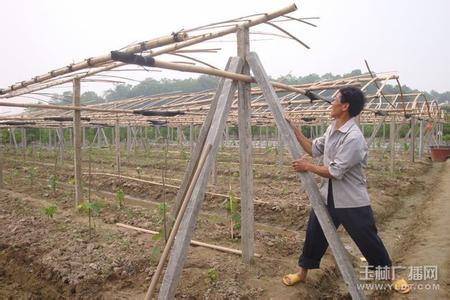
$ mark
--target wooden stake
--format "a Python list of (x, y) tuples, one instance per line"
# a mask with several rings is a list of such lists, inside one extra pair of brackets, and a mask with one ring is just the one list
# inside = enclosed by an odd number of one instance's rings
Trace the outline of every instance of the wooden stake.
[(410, 153), (410, 161), (413, 162), (415, 161), (415, 135), (416, 119), (413, 115), (411, 118), (410, 138), (410, 149), (409, 147)]
[(396, 134), (396, 130), (395, 128), (396, 126), (394, 118), (393, 117), (390, 123), (390, 173), (393, 174), (394, 172), (395, 154), (395, 146)]
[(423, 159), (424, 149), (424, 120), (421, 119), (420, 121), (419, 134), (419, 159)]
[[(243, 254), (242, 258), (244, 263), (250, 264), (254, 255), (254, 216), (253, 193), (252, 150), (251, 125), (251, 110), (250, 105), (251, 101), (250, 88), (250, 83), (239, 82), (238, 87), (238, 97), (239, 137), (240, 157), (239, 161), (240, 173), (241, 211), (241, 243)], [(237, 49), (238, 55), (244, 62), (242, 73), (246, 75), (250, 75), (250, 69), (245, 59), (249, 51), (249, 29), (244, 27), (240, 27), (237, 33)]]
[[(3, 160), (4, 162), (3, 153), (3, 149), (2, 140), (0, 140), (0, 189), (2, 189), (4, 188), (3, 175)], [(0, 139), (2, 139), (2, 136), (0, 136)]]
[(120, 175), (120, 162), (121, 164), (120, 157), (120, 131), (119, 120), (120, 119), (116, 118), (115, 129), (115, 150), (116, 170), (118, 175)]
[[(191, 240), (190, 244), (196, 246), (212, 249), (228, 253), (242, 255), (242, 251), (222, 246), (215, 245), (198, 241), (194, 240)], [(146, 229), (133, 226), (121, 223), (116, 223), (117, 226), (137, 231), (154, 235), (159, 234), (159, 232)], [(261, 257), (260, 253), (253, 256), (257, 257)]]
[(167, 241), (163, 252), (160, 258), (157, 268), (152, 277), (151, 283), (146, 295), (146, 299), (152, 299), (152, 295), (161, 275), (162, 271), (170, 250), (172, 246), (179, 228), (191, 196), (198, 179), (203, 168), (205, 162), (210, 152), (212, 146), (209, 143), (203, 151), (199, 161), (198, 166), (195, 172), (190, 186), (189, 187), (180, 209), (179, 214), (176, 219), (172, 229), (169, 237)]
[[(222, 91), (218, 91), (220, 95), (213, 118), (214, 122), (211, 123), (211, 127), (205, 140), (205, 145), (212, 145), (211, 152), (206, 161), (204, 166), (201, 171), (199, 178), (190, 198), (190, 203), (181, 221), (180, 228), (177, 234), (159, 293), (158, 299), (171, 299), (174, 297), (184, 264), (186, 258), (189, 245), (195, 226), (197, 216), (200, 210), (200, 207), (203, 200), (208, 180), (211, 170), (212, 163), (216, 158), (220, 144), (221, 136), (225, 127), (226, 121), (237, 86), (237, 82), (225, 79)], [(230, 70), (236, 72), (241, 72), (242, 64), (242, 60), (234, 56), (230, 63)]]
[(376, 136), (382, 125), (383, 125), (386, 118), (386, 116), (383, 116), (377, 124), (373, 129), (372, 135), (371, 136), (367, 142), (367, 147), (370, 148), (370, 147), (374, 141)]
[[(74, 163), (75, 199), (75, 206), (76, 208), (80, 202), (81, 204), (82, 196), (82, 169), (81, 162), (82, 164), (81, 153), (81, 129), (80, 125), (81, 121), (81, 112), (77, 109), (73, 114), (73, 128), (74, 150)], [(73, 82), (73, 106), (80, 106), (80, 80), (76, 78)]]

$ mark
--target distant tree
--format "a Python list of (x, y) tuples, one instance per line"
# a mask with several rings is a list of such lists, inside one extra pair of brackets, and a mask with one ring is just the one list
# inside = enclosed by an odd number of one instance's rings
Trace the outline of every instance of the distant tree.
[(128, 98), (130, 97), (130, 93), (132, 86), (129, 84), (115, 84), (114, 88), (112, 89), (108, 89), (108, 90), (104, 92), (104, 99), (110, 101), (115, 100)]
[(97, 95), (94, 91), (86, 91), (88, 92), (84, 92), (80, 97), (80, 100), (82, 104), (92, 104), (104, 102), (104, 100), (101, 96)]

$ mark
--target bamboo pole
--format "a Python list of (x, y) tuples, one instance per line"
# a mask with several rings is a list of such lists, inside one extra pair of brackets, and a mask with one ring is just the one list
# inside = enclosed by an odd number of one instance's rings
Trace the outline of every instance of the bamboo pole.
[[(242, 255), (242, 251), (222, 246), (215, 245), (198, 241), (194, 240), (191, 240), (191, 245), (203, 247), (220, 251), (228, 253)], [(117, 226), (146, 233), (153, 234), (151, 235), (159, 234), (159, 232), (146, 229), (133, 226), (121, 223), (116, 223)], [(260, 254), (254, 254), (254, 256), (258, 257), (262, 257), (261, 256)]]
[[(2, 95), (17, 89), (26, 87), (30, 85), (38, 83), (63, 75), (84, 69), (99, 66), (111, 61), (111, 54), (109, 53), (100, 56), (89, 58), (81, 62), (76, 63), (57, 69), (51, 71), (45, 74), (37, 76), (29, 80), (14, 84), (9, 87), (4, 89), (0, 89), (0, 95)], [(184, 40), (188, 37), (187, 33), (182, 32), (170, 35), (142, 42), (124, 49), (121, 51), (128, 53), (135, 53), (144, 51), (176, 42)]]
[[(101, 175), (115, 177), (120, 177), (120, 178), (132, 180), (153, 185), (163, 186), (163, 184), (158, 182), (150, 181), (133, 177), (108, 173), (98, 172), (94, 173), (91, 174), (93, 175)], [(216, 193), (212, 192), (206, 192), (204, 193), (213, 196), (221, 197), (226, 198), (229, 196), (225, 194)], [(166, 183), (165, 186), (171, 188), (177, 189), (181, 188), (179, 186), (171, 185)], [(234, 197), (238, 200), (240, 200), (240, 198), (238, 197)]]
[(148, 289), (145, 299), (147, 300), (151, 300), (154, 291), (161, 275), (162, 271), (170, 250), (172, 246), (175, 239), (176, 234), (181, 223), (182, 218), (184, 214), (197, 181), (202, 170), (207, 157), (213, 145), (208, 144), (204, 149), (194, 174), (190, 185), (185, 196), (174, 224), (169, 237), (166, 244), (163, 252), (160, 258), (157, 268), (152, 277), (151, 283)]

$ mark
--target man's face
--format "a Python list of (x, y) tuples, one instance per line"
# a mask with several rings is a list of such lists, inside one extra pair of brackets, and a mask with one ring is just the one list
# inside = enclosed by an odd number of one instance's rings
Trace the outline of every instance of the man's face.
[(341, 98), (342, 96), (340, 92), (335, 96), (331, 104), (330, 116), (333, 118), (337, 118), (341, 116), (347, 112), (349, 107), (349, 104), (347, 103), (341, 103)]

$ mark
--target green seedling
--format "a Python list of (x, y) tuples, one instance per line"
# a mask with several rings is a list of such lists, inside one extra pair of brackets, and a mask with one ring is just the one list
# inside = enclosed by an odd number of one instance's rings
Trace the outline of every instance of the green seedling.
[(160, 252), (159, 241), (161, 241), (163, 237), (165, 242), (167, 242), (168, 237), (167, 235), (168, 231), (167, 224), (166, 213), (168, 209), (167, 205), (164, 203), (162, 203), (158, 205), (158, 218), (157, 223), (163, 226), (159, 229), (158, 233), (152, 236), (152, 240), (155, 241), (155, 245), (151, 248), (150, 254), (152, 260), (157, 258)]
[(211, 269), (208, 269), (207, 273), (208, 279), (210, 283), (213, 283), (217, 281), (219, 277), (219, 273), (217, 269), (213, 268), (209, 268)]
[(78, 210), (84, 213), (88, 216), (89, 228), (89, 236), (91, 239), (91, 233), (94, 226), (95, 229), (95, 226), (94, 217), (98, 216), (100, 212), (104, 206), (105, 205), (99, 202), (95, 201), (93, 202), (84, 202), (78, 205)]
[(49, 182), (48, 186), (52, 191), (54, 195), (56, 193), (57, 181), (57, 176), (55, 175), (51, 175), (48, 182)]
[(235, 235), (234, 233), (235, 231), (239, 231), (241, 226), (241, 219), (239, 205), (238, 201), (233, 191), (230, 189), (224, 206), (227, 211), (229, 216), (230, 216), (230, 233), (231, 239), (235, 239)]
[(124, 205), (125, 194), (122, 189), (119, 189), (116, 193), (116, 195), (115, 195), (117, 203), (118, 203), (119, 209), (122, 209)]
[(184, 148), (182, 148), (180, 152), (181, 159), (186, 160), (188, 160), (189, 159), (189, 155), (188, 154)]
[(57, 207), (55, 205), (51, 205), (47, 207), (45, 207), (44, 206), (43, 211), (46, 216), (50, 219), (51, 217), (52, 219), (57, 210)]
[(27, 175), (26, 176), (28, 177), (30, 184), (30, 186), (33, 186), (36, 175), (36, 169), (37, 171), (36, 167), (28, 167), (30, 168), (25, 168), (25, 171)]

